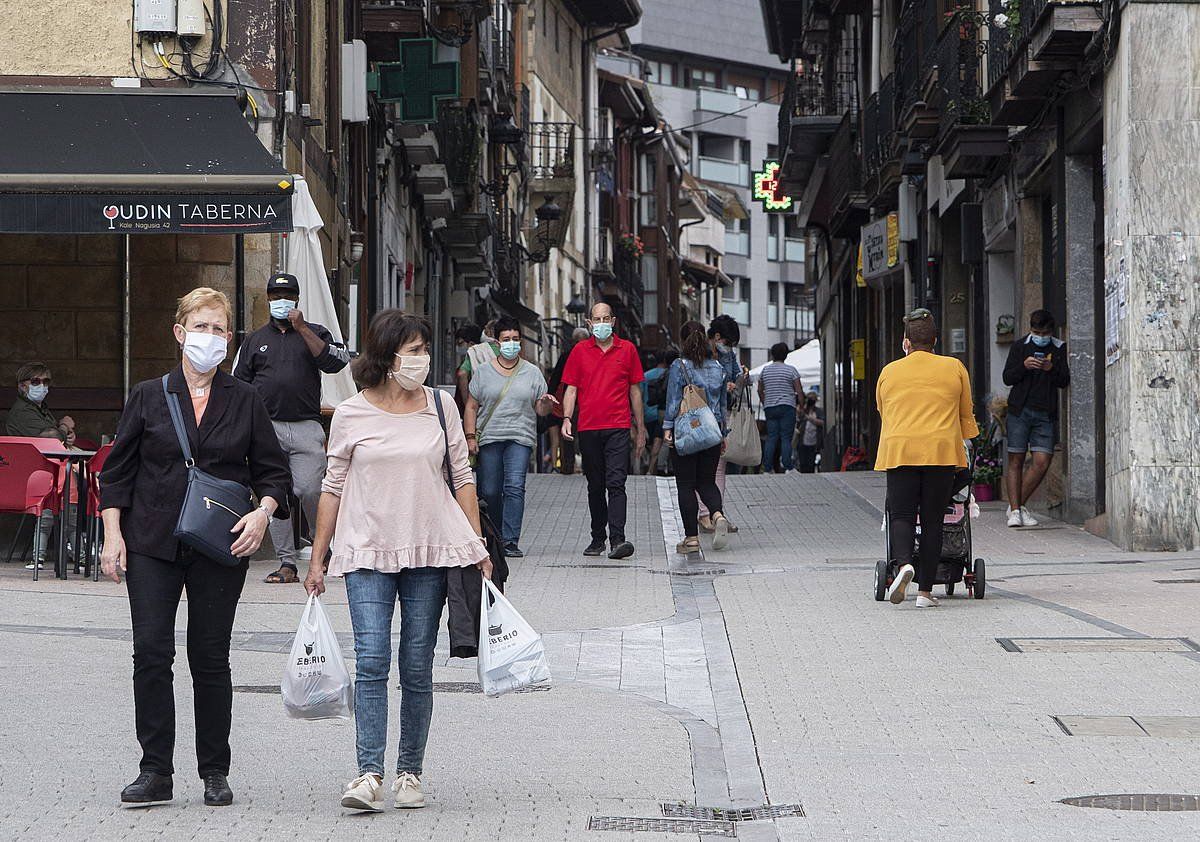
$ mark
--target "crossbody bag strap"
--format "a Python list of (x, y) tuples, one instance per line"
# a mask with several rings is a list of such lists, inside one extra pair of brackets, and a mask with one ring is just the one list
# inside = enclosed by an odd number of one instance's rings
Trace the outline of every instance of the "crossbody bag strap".
[(443, 433), (444, 445), (444, 460), (443, 465), (447, 482), (452, 494), (456, 496), (456, 488), (452, 476), (448, 442), (448, 433), (445, 415), (441, 400), (441, 389), (433, 389), (432, 392), (440, 427)]
[(183, 455), (186, 467), (190, 469), (195, 466), (195, 461), (192, 455), (189, 442), (184, 427), (180, 405), (177, 396), (168, 390), (168, 375), (164, 375), (162, 379), (162, 387), (172, 421)]
[(476, 433), (477, 440), (481, 439), (484, 428), (490, 420), (508, 392), (511, 385), (523, 363), (511, 374), (506, 376), (504, 385), (499, 396), (485, 417), (477, 424)]

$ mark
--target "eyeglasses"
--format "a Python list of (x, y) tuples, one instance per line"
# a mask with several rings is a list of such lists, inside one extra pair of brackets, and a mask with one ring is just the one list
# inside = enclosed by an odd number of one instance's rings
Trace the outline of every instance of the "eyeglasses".
[(931, 311), (925, 308), (916, 308), (902, 318), (905, 323), (909, 322), (922, 320), (928, 318), (932, 318), (933, 315)]
[(46, 385), (47, 386), (51, 385), (51, 379), (48, 375), (47, 377), (35, 377), (29, 378), (26, 382), (34, 386)]

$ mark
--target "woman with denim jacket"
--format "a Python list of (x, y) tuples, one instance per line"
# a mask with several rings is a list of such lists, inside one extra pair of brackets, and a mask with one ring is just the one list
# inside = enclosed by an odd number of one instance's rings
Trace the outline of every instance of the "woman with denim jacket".
[[(681, 328), (682, 352), (668, 372), (666, 408), (663, 422), (664, 440), (673, 447), (675, 423), (685, 386), (690, 383), (704, 389), (707, 403), (717, 420), (723, 434), (727, 433), (727, 401), (729, 374), (714, 356), (703, 325), (690, 320)], [(722, 495), (716, 481), (718, 463), (726, 446), (723, 439), (721, 443), (699, 452), (686, 455), (675, 453), (674, 460), (678, 499), (685, 535), (684, 540), (677, 545), (677, 553), (686, 554), (700, 551), (698, 519), (699, 508), (698, 495), (711, 514), (714, 531), (713, 548), (718, 550), (726, 547), (730, 532), (728, 519), (724, 516)]]

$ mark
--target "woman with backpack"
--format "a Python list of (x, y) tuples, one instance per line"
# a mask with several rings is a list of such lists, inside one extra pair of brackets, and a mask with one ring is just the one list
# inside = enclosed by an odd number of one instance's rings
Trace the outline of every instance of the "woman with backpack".
[[(699, 499), (703, 501), (711, 515), (714, 533), (713, 548), (718, 550), (727, 546), (730, 524), (723, 512), (722, 495), (716, 481), (718, 463), (725, 447), (726, 414), (729, 374), (714, 355), (703, 325), (691, 320), (681, 328), (682, 354), (671, 366), (668, 373), (666, 406), (663, 420), (664, 440), (675, 448), (674, 462), (679, 504), (685, 538), (675, 547), (681, 555), (699, 551)], [(687, 387), (695, 387), (688, 391), (701, 393), (708, 412), (719, 429), (719, 439), (702, 450), (680, 453), (686, 437), (704, 426), (704, 407), (689, 413), (689, 429), (676, 440), (675, 431)]]
[(663, 442), (663, 430), (662, 423), (666, 405), (667, 387), (667, 374), (670, 366), (678, 356), (678, 352), (668, 349), (653, 354), (654, 365), (645, 371), (643, 385), (643, 405), (650, 450), (646, 474), (658, 474), (657, 467)]

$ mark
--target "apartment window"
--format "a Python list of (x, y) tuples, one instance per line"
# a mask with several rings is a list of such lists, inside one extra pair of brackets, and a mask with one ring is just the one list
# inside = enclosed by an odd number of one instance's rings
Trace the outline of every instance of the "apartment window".
[(697, 68), (688, 68), (686, 72), (687, 78), (687, 87), (691, 88), (708, 87), (717, 87), (717, 72), (713, 70)]
[(750, 326), (750, 314), (751, 298), (750, 279), (742, 276), (731, 276), (733, 284), (723, 290), (722, 297), (723, 301), (722, 308), (724, 313), (731, 316), (741, 326)]
[(767, 159), (779, 161), (779, 147), (775, 144), (768, 144), (767, 149)]
[(658, 225), (657, 212), (656, 194), (657, 182), (657, 160), (653, 152), (641, 157), (641, 171), (639, 175), (639, 216), (640, 224), (644, 226)]
[(555, 51), (560, 52), (560, 16), (558, 11), (556, 8), (554, 18), (554, 29)]
[(745, 187), (750, 187), (750, 172), (748, 163), (749, 145), (745, 142), (745, 156), (741, 157), (742, 144), (733, 138), (717, 135), (701, 135), (699, 145), (699, 154), (697, 174), (703, 179)]
[(799, 224), (797, 218), (793, 216), (783, 217), (784, 223), (783, 260), (790, 262), (804, 262), (806, 245), (804, 231)]
[(667, 62), (651, 61), (646, 62), (646, 77), (650, 82), (668, 86), (675, 86), (675, 68), (673, 64)]
[(814, 328), (811, 300), (804, 293), (802, 284), (784, 284), (784, 303), (783, 323), (781, 327), (785, 330), (811, 334)]
[(769, 329), (779, 329), (779, 282), (768, 282), (768, 298), (767, 325)]
[(733, 254), (745, 256), (750, 256), (750, 218), (742, 220), (734, 219), (726, 220), (725, 249), (726, 254)]
[(643, 254), (641, 261), (642, 282), (644, 291), (643, 304), (643, 324), (659, 324), (657, 258), (655, 254)]
[(761, 99), (759, 88), (741, 85), (726, 85), (725, 90), (741, 99), (752, 101), (757, 101)]
[(768, 233), (767, 256), (770, 261), (779, 261), (779, 239), (780, 217), (776, 215), (768, 215), (768, 224), (769, 228)]
[(574, 31), (569, 29), (568, 32), (568, 67), (573, 70), (575, 65), (574, 58), (575, 50)]

